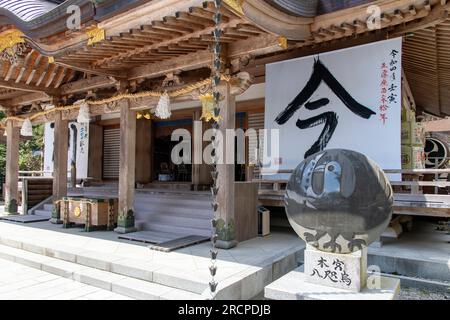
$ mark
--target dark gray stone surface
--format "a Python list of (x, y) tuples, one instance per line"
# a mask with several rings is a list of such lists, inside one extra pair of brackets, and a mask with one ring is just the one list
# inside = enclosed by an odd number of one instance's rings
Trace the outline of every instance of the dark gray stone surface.
[(392, 216), (393, 192), (388, 180), (383, 171), (372, 161), (362, 154), (349, 150), (335, 149), (320, 152), (305, 159), (296, 169), (292, 175), (287, 187), (285, 202), (286, 211), (290, 222), (294, 229), (301, 238), (311, 245), (320, 250), (329, 252), (348, 253), (360, 250), (363, 246), (367, 246), (378, 238), (388, 225)]

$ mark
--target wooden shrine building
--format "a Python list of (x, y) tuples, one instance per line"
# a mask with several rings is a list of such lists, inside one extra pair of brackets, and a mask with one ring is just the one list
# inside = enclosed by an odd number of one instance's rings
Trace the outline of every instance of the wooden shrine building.
[[(53, 202), (68, 195), (68, 170), (69, 123), (76, 121), (83, 103), (88, 105), (91, 118), (87, 177), (90, 182), (117, 180), (119, 204), (118, 232), (135, 231), (135, 188), (175, 175), (175, 180), (197, 190), (210, 185), (210, 166), (194, 164), (189, 167), (174, 166), (168, 159), (169, 136), (174, 129), (183, 128), (197, 136), (209, 126), (206, 122), (201, 123), (202, 107), (200, 100), (211, 88), (212, 53), (216, 23), (214, 2), (201, 0), (74, 0), (60, 1), (40, 0), (10, 1), (0, 0), (0, 106), (7, 116), (0, 126), (6, 133), (7, 150), (5, 194), (5, 212), (17, 214), (19, 175), (18, 159), (20, 130), (28, 120), (34, 125), (51, 123), (53, 132)], [(220, 25), (224, 67), (220, 89), (224, 97), (221, 103), (221, 130), (240, 128), (264, 128), (265, 65), (270, 63), (403, 36), (404, 50), (403, 68), (410, 87), (411, 105), (418, 114), (424, 112), (440, 117), (450, 116), (450, 21), (448, 17), (450, 6), (446, 0), (386, 0), (318, 1), (317, 7), (309, 8), (300, 1), (286, 0), (223, 0)], [(235, 165), (219, 165), (219, 214), (226, 228), (234, 228), (242, 202), (237, 195), (235, 180), (250, 181), (251, 150), (256, 142), (248, 141), (246, 164), (236, 171)], [(153, 113), (164, 92), (168, 94), (172, 107), (169, 119), (160, 119)], [(380, 9), (379, 26), (374, 29), (370, 9), (373, 4)], [(203, 143), (193, 142), (193, 157), (202, 157)], [(239, 237), (224, 231), (229, 246)], [(57, 211), (54, 220), (61, 219)]]

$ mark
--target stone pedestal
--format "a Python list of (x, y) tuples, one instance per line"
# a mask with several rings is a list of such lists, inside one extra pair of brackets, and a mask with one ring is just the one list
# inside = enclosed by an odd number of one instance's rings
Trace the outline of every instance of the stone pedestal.
[(306, 281), (306, 276), (302, 268), (298, 268), (269, 285), (265, 287), (265, 298), (275, 300), (393, 300), (397, 299), (400, 289), (400, 280), (392, 278), (381, 276), (379, 281), (380, 287), (371, 289), (367, 287), (358, 292), (353, 292), (349, 290), (314, 284)]
[(305, 276), (305, 281), (320, 285), (349, 290), (354, 292), (358, 292), (366, 286), (367, 270), (367, 248), (350, 254), (340, 254), (323, 252), (316, 249), (311, 246), (307, 245), (305, 252), (304, 264)]
[(305, 251), (305, 265), (289, 273), (265, 288), (265, 297), (269, 299), (282, 300), (393, 300), (397, 298), (400, 290), (400, 280), (386, 277), (376, 274), (367, 275), (367, 248), (358, 251), (350, 254), (341, 254), (322, 252), (308, 245)]

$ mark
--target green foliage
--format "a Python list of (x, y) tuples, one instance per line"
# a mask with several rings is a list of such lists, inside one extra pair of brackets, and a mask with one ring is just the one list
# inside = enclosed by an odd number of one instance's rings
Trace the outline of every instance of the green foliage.
[[(43, 159), (44, 141), (44, 125), (33, 126), (33, 137), (26, 141), (21, 142), (19, 145), (19, 170), (24, 171), (38, 171), (42, 170)], [(0, 176), (5, 176), (6, 160), (6, 145), (0, 143)], [(0, 111), (0, 120), (4, 118), (5, 114)]]
[[(19, 150), (19, 170), (24, 171), (38, 171), (42, 170), (43, 157), (44, 143), (44, 125), (33, 126), (33, 137), (29, 140), (20, 143)], [(39, 154), (34, 154), (39, 152)]]

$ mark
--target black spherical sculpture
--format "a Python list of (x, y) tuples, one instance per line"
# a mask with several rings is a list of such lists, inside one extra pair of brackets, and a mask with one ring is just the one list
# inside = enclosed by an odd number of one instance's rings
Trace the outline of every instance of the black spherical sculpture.
[(354, 151), (339, 149), (321, 151), (305, 159), (296, 169), (290, 178), (285, 196), (285, 207), (290, 223), (298, 235), (309, 244), (322, 251), (344, 253), (350, 253), (361, 249), (376, 240), (387, 227), (392, 216), (393, 192), (389, 182), (383, 171), (371, 160), (364, 155)]

